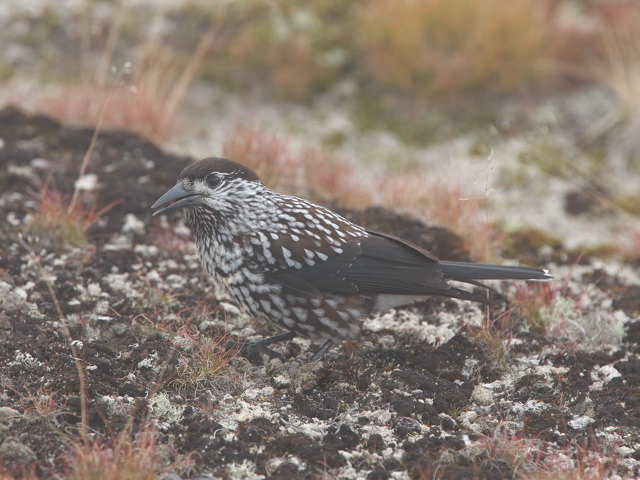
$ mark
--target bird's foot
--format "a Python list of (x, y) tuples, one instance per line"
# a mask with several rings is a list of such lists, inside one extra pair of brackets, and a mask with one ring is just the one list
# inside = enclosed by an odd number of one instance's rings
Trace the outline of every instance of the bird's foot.
[[(264, 365), (263, 355), (265, 355), (270, 359), (278, 359), (284, 363), (286, 360), (283, 354), (272, 349), (268, 346), (274, 343), (291, 339), (295, 336), (293, 332), (288, 332), (263, 339), (257, 341), (244, 343), (237, 353), (254, 365)], [(330, 340), (322, 345), (310, 358), (302, 363), (313, 363), (318, 361), (323, 358), (326, 353), (334, 346), (334, 342)]]
[(311, 363), (315, 362), (319, 360), (333, 347), (334, 343), (332, 340), (328, 340), (328, 341), (324, 343), (316, 353), (311, 357), (309, 359), (306, 363)]
[(270, 345), (277, 342), (288, 340), (294, 337), (293, 332), (288, 332), (263, 339), (253, 342), (247, 342), (239, 349), (239, 355), (244, 357), (251, 363), (255, 365), (263, 365), (262, 355), (264, 354), (270, 359), (276, 358), (284, 362), (286, 358), (282, 354), (268, 347)]
[(245, 343), (239, 351), (239, 355), (247, 359), (252, 365), (263, 365), (264, 363), (262, 356), (265, 355), (271, 359), (276, 358), (284, 362), (286, 358), (281, 353), (274, 350), (259, 341), (254, 342)]

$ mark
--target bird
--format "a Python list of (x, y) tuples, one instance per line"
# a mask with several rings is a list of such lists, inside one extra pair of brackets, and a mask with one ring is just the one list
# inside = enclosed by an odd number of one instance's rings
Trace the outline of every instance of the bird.
[(369, 230), (350, 221), (329, 209), (304, 199), (274, 191), (265, 186), (251, 169), (227, 158), (209, 157), (189, 164), (180, 172), (176, 183), (151, 206), (154, 216), (180, 210), (184, 211), (187, 225), (194, 236), (198, 254), (205, 271), (253, 318), (273, 322), (285, 332), (245, 345), (247, 352), (260, 350), (283, 357), (267, 347), (273, 343), (301, 336), (322, 344), (309, 361), (319, 360), (335, 345), (358, 336), (365, 318), (371, 314), (407, 305), (434, 295), (487, 303), (487, 298), (448, 282), (453, 281), (483, 286), (480, 280), (548, 280), (552, 278), (546, 270), (533, 267), (484, 264), (440, 260), (426, 250), (390, 234)]

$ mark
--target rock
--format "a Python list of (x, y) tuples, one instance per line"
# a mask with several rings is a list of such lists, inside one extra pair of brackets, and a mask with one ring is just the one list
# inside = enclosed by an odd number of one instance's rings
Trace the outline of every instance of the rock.
[(0, 407), (0, 421), (1, 421), (21, 416), (21, 413), (18, 411), (9, 407)]
[(478, 405), (483, 406), (487, 406), (491, 405), (495, 402), (494, 395), (492, 390), (482, 385), (479, 385), (474, 388), (471, 398)]
[(5, 462), (16, 465), (23, 465), (36, 461), (36, 456), (32, 449), (26, 445), (13, 438), (7, 438), (0, 446), (0, 457)]

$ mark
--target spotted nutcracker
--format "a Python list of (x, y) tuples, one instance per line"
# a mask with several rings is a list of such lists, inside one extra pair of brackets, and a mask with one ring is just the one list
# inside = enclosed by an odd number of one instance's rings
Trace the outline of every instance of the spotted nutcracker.
[(498, 279), (529, 280), (545, 280), (550, 278), (546, 271), (533, 267), (478, 264), (439, 260), (427, 251), (391, 235), (368, 230), (351, 222), (328, 209), (303, 199), (274, 192), (263, 185), (256, 174), (245, 166), (224, 158), (207, 158), (189, 165), (180, 173), (177, 183), (153, 204), (154, 215), (180, 209), (185, 209), (187, 223), (195, 236), (199, 256), (206, 270), (218, 284), (223, 286), (232, 298), (255, 318), (271, 321), (285, 329), (286, 333), (258, 341), (250, 346), (273, 352), (265, 347), (272, 343), (299, 335), (324, 343), (311, 360), (319, 359), (334, 345), (356, 336), (360, 330), (363, 318), (373, 313), (412, 303), (429, 295), (436, 295), (483, 302), (482, 296), (448, 284), (447, 280), (478, 284), (478, 280)]

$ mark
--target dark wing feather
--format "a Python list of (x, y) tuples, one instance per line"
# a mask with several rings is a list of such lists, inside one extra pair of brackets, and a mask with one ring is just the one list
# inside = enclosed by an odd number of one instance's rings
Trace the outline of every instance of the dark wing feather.
[(370, 236), (361, 241), (362, 253), (346, 271), (340, 271), (344, 276), (356, 284), (361, 294), (385, 294), (418, 295), (433, 294), (459, 296), (450, 286), (445, 283), (437, 258), (427, 252), (390, 235), (374, 232), (369, 232)]
[(312, 283), (304, 280), (293, 272), (281, 271), (279, 272), (275, 272), (268, 275), (270, 279), (283, 286), (287, 292), (300, 296), (312, 298), (322, 298), (322, 291)]
[(445, 278), (472, 283), (471, 280), (498, 280), (502, 279), (523, 280), (550, 280), (552, 277), (544, 270), (538, 268), (525, 266), (494, 265), (488, 264), (475, 264), (463, 262), (443, 261), (441, 267)]
[(357, 242), (352, 242), (342, 246), (343, 253), (328, 252), (325, 248), (327, 260), (317, 262), (312, 266), (308, 266), (297, 269), (289, 268), (285, 270), (274, 271), (268, 274), (268, 278), (283, 284), (295, 284), (295, 282), (302, 282), (310, 285), (322, 292), (347, 296), (357, 294), (359, 291), (358, 285), (350, 278), (342, 273), (348, 271), (351, 265), (361, 253), (361, 248)]
[[(244, 239), (258, 248), (264, 248), (266, 238), (275, 261), (266, 266), (264, 255), (258, 255), (255, 260), (261, 266), (260, 271), (267, 271), (266, 277), (299, 295), (317, 298), (325, 293), (349, 296), (360, 294), (364, 295), (387, 294), (410, 295), (439, 295), (486, 302), (487, 300), (465, 290), (447, 285), (447, 279), (483, 286), (476, 279), (544, 279), (549, 278), (544, 271), (528, 267), (509, 267), (451, 262), (441, 262), (429, 252), (391, 235), (370, 231), (366, 232), (335, 214), (330, 214), (332, 222), (338, 223), (346, 234), (340, 238), (327, 236), (332, 235), (326, 228), (316, 227), (312, 236), (294, 234), (255, 232)], [(295, 218), (301, 226), (305, 227), (304, 218)], [(256, 234), (263, 239), (259, 242), (254, 242)]]
[[(336, 253), (329, 244), (314, 245), (314, 251), (319, 251), (326, 256), (326, 260), (318, 261), (312, 266), (303, 266), (299, 268), (274, 268), (267, 274), (268, 278), (290, 288), (315, 296), (313, 289), (322, 292), (347, 296), (357, 294), (370, 295), (381, 294), (420, 295), (432, 294), (466, 298), (466, 292), (449, 286), (444, 280), (437, 258), (425, 251), (392, 236), (375, 232), (368, 232), (368, 236), (356, 238), (341, 246), (341, 253)], [(285, 248), (292, 253), (292, 258), (300, 263), (304, 263), (303, 250), (299, 242), (295, 242), (288, 236), (280, 236), (274, 246), (276, 251)]]
[[(377, 277), (370, 277), (368, 283), (359, 284), (362, 293), (367, 293), (367, 287), (371, 287), (374, 293), (380, 293), (410, 295), (437, 295), (458, 298), (487, 303), (486, 296), (455, 287), (450, 286), (445, 280), (458, 278), (448, 277), (442, 268), (442, 264), (437, 257), (426, 250), (392, 235), (373, 231), (368, 231), (371, 236), (371, 244), (373, 248), (367, 250), (368, 255), (361, 258), (362, 264), (375, 269), (375, 264), (371, 257), (380, 257), (384, 252), (385, 265), (378, 265), (379, 272), (385, 272), (386, 276), (391, 282), (371, 284)], [(461, 281), (480, 287), (487, 288), (486, 286), (471, 279), (465, 279)]]

